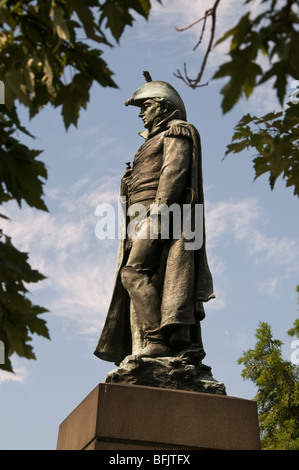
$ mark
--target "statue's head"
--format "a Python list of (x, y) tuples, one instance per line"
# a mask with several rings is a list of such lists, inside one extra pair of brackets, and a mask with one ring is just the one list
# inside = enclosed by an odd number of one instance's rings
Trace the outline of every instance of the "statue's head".
[(143, 72), (148, 82), (134, 92), (130, 99), (125, 102), (126, 106), (131, 105), (136, 106), (141, 108), (141, 111), (139, 115), (143, 120), (145, 127), (150, 128), (152, 124), (149, 120), (154, 119), (154, 114), (163, 116), (176, 110), (179, 111), (179, 118), (186, 121), (186, 112), (184, 104), (179, 94), (169, 83), (162, 81), (152, 81), (148, 73), (149, 72)]

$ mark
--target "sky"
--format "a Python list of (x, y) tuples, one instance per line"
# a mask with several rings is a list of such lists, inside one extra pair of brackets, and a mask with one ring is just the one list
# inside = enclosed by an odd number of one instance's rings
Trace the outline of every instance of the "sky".
[[(225, 59), (229, 43), (222, 44), (212, 50), (203, 81), (209, 81), (209, 85), (193, 91), (173, 75), (186, 61), (190, 75), (197, 75), (204, 53), (204, 44), (192, 52), (200, 31), (200, 26), (181, 32), (176, 31), (202, 16), (213, 1), (164, 0), (162, 6), (154, 2), (149, 22), (138, 16), (132, 28), (127, 27), (119, 45), (105, 51), (104, 58), (114, 72), (119, 89), (107, 89), (94, 84), (87, 109), (81, 113), (78, 126), (65, 131), (59, 110), (47, 107), (30, 122), (25, 111), (20, 109), (23, 122), (37, 138), (33, 141), (22, 136), (22, 140), (32, 148), (44, 149), (41, 158), (49, 169), (44, 198), (50, 213), (38, 211), (25, 205), (20, 209), (13, 203), (5, 206), (5, 213), (12, 219), (4, 228), (19, 249), (30, 253), (30, 264), (48, 277), (45, 281), (29, 286), (31, 302), (48, 308), (49, 313), (43, 315), (50, 332), (51, 341), (33, 334), (32, 345), (38, 359), (34, 362), (12, 356), (15, 375), (0, 371), (0, 450), (55, 450), (59, 425), (78, 404), (115, 368), (114, 364), (100, 360), (93, 355), (108, 310), (114, 282), (118, 239), (98, 240), (94, 230), (99, 219), (95, 213), (99, 204), (107, 203), (117, 205), (121, 177), (125, 169), (125, 163), (132, 160), (142, 141), (138, 133), (143, 127), (136, 107), (124, 107), (124, 102), (144, 83), (143, 70), (148, 70), (154, 80), (168, 81), (178, 90), (185, 103), (188, 121), (195, 125), (200, 132), (202, 143), (207, 243), (207, 251), (216, 297), (205, 305), (206, 317), (202, 323), (203, 339), (206, 355), (204, 363), (212, 367), (213, 376), (226, 385), (227, 395), (252, 400), (256, 392), (254, 385), (241, 377), (242, 367), (237, 361), (244, 351), (255, 346), (255, 333), (260, 320), (271, 324), (274, 337), (283, 341), (283, 356), (290, 360), (292, 339), (286, 334), (298, 315), (296, 292), (299, 270), (298, 199), (282, 180), (278, 180), (272, 192), (266, 175), (254, 181), (253, 150), (223, 158), (236, 124), (243, 115), (249, 113), (260, 115), (280, 108), (270, 82), (258, 88), (248, 100), (242, 99), (232, 111), (223, 116), (220, 91), (226, 80), (210, 80), (217, 68)], [(239, 0), (222, 0), (218, 9), (216, 39), (233, 25), (246, 9)], [(251, 10), (257, 8), (259, 2), (253, 2)]]

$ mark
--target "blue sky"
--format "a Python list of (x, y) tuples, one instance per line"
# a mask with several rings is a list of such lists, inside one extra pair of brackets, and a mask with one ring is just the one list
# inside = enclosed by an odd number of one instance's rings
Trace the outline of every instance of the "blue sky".
[[(47, 166), (49, 175), (45, 190), (45, 199), (50, 212), (43, 213), (24, 206), (20, 211), (14, 204), (6, 205), (6, 213), (13, 219), (5, 228), (19, 249), (29, 252), (31, 264), (47, 276), (47, 280), (30, 287), (32, 302), (46, 307), (51, 311), (45, 315), (51, 335), (51, 342), (35, 335), (32, 342), (37, 358), (35, 362), (13, 357), (14, 375), (0, 371), (0, 449), (55, 449), (59, 424), (115, 366), (96, 358), (93, 353), (104, 322), (113, 287), (118, 240), (98, 240), (95, 235), (96, 207), (102, 203), (117, 204), (120, 179), (127, 161), (131, 161), (142, 142), (137, 133), (143, 127), (136, 107), (126, 108), (123, 103), (144, 81), (142, 70), (149, 70), (153, 79), (168, 81), (179, 91), (186, 105), (188, 120), (198, 128), (202, 138), (203, 166), (206, 207), (208, 257), (213, 276), (216, 299), (206, 304), (206, 318), (203, 323), (203, 339), (207, 355), (204, 362), (211, 367), (215, 378), (225, 383), (228, 395), (249, 399), (253, 398), (255, 390), (252, 384), (243, 380), (237, 360), (244, 350), (254, 346), (256, 329), (260, 320), (271, 324), (274, 336), (284, 342), (284, 356), (289, 359), (292, 353), (291, 340), (286, 333), (298, 315), (295, 290), (298, 283), (298, 200), (280, 179), (270, 191), (266, 175), (253, 182), (252, 150), (222, 160), (236, 123), (246, 113), (261, 114), (280, 108), (270, 83), (256, 90), (249, 100), (244, 99), (227, 115), (222, 115), (220, 90), (225, 81), (211, 81), (207, 87), (191, 90), (172, 74), (186, 62), (191, 73), (199, 70), (204, 48), (191, 52), (201, 30), (194, 28), (181, 34), (173, 26), (182, 27), (204, 14), (211, 1), (182, 0), (178, 2), (166, 0), (163, 7), (155, 3), (149, 22), (139, 17), (132, 28), (127, 28), (119, 46), (105, 52), (104, 56), (114, 73), (119, 90), (94, 86), (87, 110), (81, 113), (78, 127), (65, 132), (59, 111), (47, 107), (27, 126), (37, 137), (35, 142), (24, 139), (31, 147), (45, 149), (41, 157)], [(244, 8), (239, 0), (223, 0), (219, 8), (216, 38), (234, 24)], [(221, 45), (212, 52), (204, 79), (208, 81), (224, 58), (228, 45)], [(26, 112), (20, 111), (27, 122)]]

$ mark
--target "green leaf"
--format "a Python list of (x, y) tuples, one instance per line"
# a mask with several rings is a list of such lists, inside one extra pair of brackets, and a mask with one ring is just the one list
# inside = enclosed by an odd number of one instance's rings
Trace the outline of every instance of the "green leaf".
[(25, 145), (21, 144), (9, 134), (12, 132), (6, 132), (7, 123), (0, 122), (0, 147), (1, 151), (0, 168), (0, 179), (3, 191), (0, 203), (8, 198), (14, 198), (20, 206), (23, 199), (29, 205), (38, 209), (48, 211), (43, 199), (43, 184), (47, 177), (47, 171), (44, 164), (35, 158), (42, 152), (38, 150), (29, 150)]
[(247, 115), (242, 118), (236, 126), (232, 139), (232, 143), (227, 146), (225, 157), (230, 153), (238, 153), (245, 149), (254, 149), (259, 153), (253, 160), (255, 172), (255, 179), (269, 171), (269, 183), (272, 191), (279, 176), (281, 176), (286, 182), (287, 187), (293, 186), (294, 191), (294, 195), (299, 196), (299, 116), (296, 112), (296, 105), (291, 105), (283, 112), (270, 112), (260, 118)]
[(253, 160), (254, 164), (255, 174), (255, 179), (262, 175), (270, 170), (270, 165), (268, 159), (263, 156), (258, 156)]
[(243, 41), (245, 37), (248, 33), (251, 28), (252, 24), (252, 23), (249, 18), (250, 16), (250, 12), (248, 12), (242, 17), (241, 18), (238, 24), (226, 32), (221, 38), (216, 41), (215, 46), (216, 46), (225, 40), (229, 37), (232, 36), (231, 46), (231, 50), (233, 50), (240, 46), (240, 45)]
[(51, 57), (46, 54), (44, 58), (43, 69), (44, 75), (41, 80), (42, 81), (40, 82), (45, 84), (47, 88), (49, 97), (55, 98), (56, 94), (57, 96), (57, 91), (55, 86), (54, 85), (53, 80), (54, 82), (54, 73), (52, 61)]
[[(292, 337), (293, 336), (297, 336), (298, 339), (299, 337), (299, 318), (295, 320), (293, 324), (293, 328), (292, 328), (287, 331), (288, 335)], [(296, 291), (299, 295), (299, 285), (297, 285), (296, 290)], [(298, 300), (299, 302), (299, 299)]]
[(37, 359), (33, 351), (33, 347), (27, 343), (31, 341), (31, 336), (28, 336), (27, 329), (24, 327), (19, 327), (9, 320), (5, 321), (5, 331), (8, 342), (14, 353), (21, 357), (25, 357), (27, 359)]
[(107, 0), (102, 7), (102, 10), (100, 22), (101, 24), (105, 19), (105, 26), (110, 29), (111, 33), (118, 42), (123, 32), (126, 25), (131, 26), (133, 21), (132, 15), (128, 12), (128, 8), (124, 7), (124, 2), (120, 2), (113, 0)]
[(11, 108), (12, 104), (11, 100), (7, 97), (11, 94), (17, 98), (19, 102), (23, 104), (27, 107), (30, 107), (30, 99), (26, 91), (26, 86), (23, 79), (23, 76), (20, 69), (12, 68), (6, 74), (4, 78), (6, 98), (8, 98), (8, 102), (6, 102), (7, 106), (9, 103)]
[(86, 33), (87, 37), (98, 42), (103, 42), (108, 44), (106, 39), (103, 33), (98, 25), (96, 24), (92, 9), (89, 7), (96, 6), (98, 2), (87, 2), (84, 0), (71, 0), (69, 3), (78, 16), (79, 19)]
[(262, 73), (261, 67), (257, 64), (254, 61), (256, 50), (251, 46), (249, 46), (242, 50), (236, 50), (231, 53), (232, 61), (222, 65), (212, 78), (214, 79), (230, 76), (229, 82), (222, 88), (221, 93), (223, 94), (222, 109), (224, 113), (228, 112), (238, 101), (244, 92), (247, 98), (248, 98), (252, 92), (256, 84), (257, 76)]
[(101, 51), (92, 49), (82, 43), (77, 43), (75, 48), (68, 51), (67, 56), (67, 63), (73, 66), (80, 73), (85, 76), (85, 79), (88, 85), (92, 79), (93, 80), (97, 81), (101, 86), (106, 87), (113, 87), (117, 88), (117, 86), (111, 77), (113, 74), (108, 67), (106, 62), (101, 58)]
[(228, 155), (230, 153), (238, 153), (242, 151), (246, 148), (248, 147), (248, 142), (249, 141), (245, 140), (244, 141), (227, 145), (226, 155)]
[(58, 36), (60, 38), (64, 40), (66, 40), (70, 39), (70, 34), (68, 28), (64, 19), (64, 14), (63, 9), (58, 6), (54, 4), (54, 16), (53, 21), (54, 31)]
[(0, 233), (0, 276), (1, 280), (0, 289), (0, 339), (4, 342), (5, 350), (5, 364), (0, 366), (0, 368), (13, 372), (12, 367), (9, 357), (15, 353), (20, 356), (29, 359), (35, 359), (33, 348), (29, 343), (33, 340), (28, 333), (40, 335), (50, 340), (49, 332), (45, 320), (38, 318), (40, 314), (47, 312), (45, 308), (33, 305), (27, 296), (26, 298), (27, 288), (24, 283), (28, 284), (38, 282), (45, 277), (36, 270), (32, 269), (28, 262), (28, 254), (21, 252), (13, 246), (10, 238)]
[[(299, 21), (298, 14), (294, 7), (294, 0), (282, 2), (278, 7), (275, 0), (269, 7), (269, 0), (265, 0), (261, 3), (267, 3), (266, 9), (251, 19), (249, 10), (234, 27), (230, 29), (217, 41), (216, 45), (231, 37), (230, 53), (231, 62), (222, 65), (216, 73), (213, 78), (221, 78), (228, 75), (232, 77), (226, 88), (221, 91), (224, 95), (222, 106), (225, 113), (229, 110), (238, 102), (243, 92), (248, 98), (256, 86), (275, 76), (273, 87), (276, 91), (280, 104), (284, 104), (287, 84), (290, 76), (298, 80), (299, 72), (299, 63), (297, 59), (299, 55), (298, 27)], [(259, 71), (254, 64), (259, 51), (268, 56), (269, 66), (266, 61), (255, 64), (260, 67)], [(248, 59), (248, 68), (242, 58), (246, 50), (252, 52)], [(238, 81), (238, 74), (242, 75), (242, 68), (249, 73), (248, 80), (244, 77)], [(260, 81), (256, 81), (256, 76), (260, 74)], [(234, 84), (238, 85), (234, 91)]]
[(288, 76), (287, 74), (288, 66), (286, 60), (281, 60), (283, 61), (276, 62), (271, 69), (270, 69), (264, 74), (259, 82), (259, 84), (263, 83), (273, 76), (276, 76), (276, 79), (274, 85), (277, 91), (277, 95), (281, 104), (285, 103), (284, 102), (284, 98), (286, 93), (286, 89)]
[(114, 38), (118, 41), (123, 33), (126, 26), (132, 26), (134, 19), (129, 10), (132, 9), (138, 13), (146, 18), (148, 17), (150, 9), (150, 0), (106, 0), (106, 2), (102, 5), (101, 10), (100, 25), (104, 22), (106, 27), (109, 28)]

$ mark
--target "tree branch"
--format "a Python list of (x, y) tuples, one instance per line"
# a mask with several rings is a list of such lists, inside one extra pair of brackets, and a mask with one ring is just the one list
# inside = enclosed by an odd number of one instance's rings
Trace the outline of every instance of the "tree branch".
[(194, 79), (190, 78), (187, 72), (186, 62), (184, 64), (184, 77), (178, 69), (175, 75), (178, 78), (184, 81), (186, 85), (194, 89), (208, 84), (208, 82), (204, 84), (200, 84), (206, 65), (207, 61), (209, 55), (213, 45), (216, 27), (216, 12), (218, 5), (219, 7), (220, 0), (216, 0), (214, 4), (210, 9), (205, 12), (205, 15), (186, 27), (179, 29), (175, 27), (176, 30), (180, 32), (185, 31), (190, 28), (203, 21), (203, 25), (199, 39), (197, 43), (193, 49), (194, 50), (201, 44), (204, 34), (207, 19), (211, 16), (211, 29), (210, 38), (200, 70), (196, 78)]

